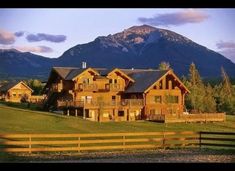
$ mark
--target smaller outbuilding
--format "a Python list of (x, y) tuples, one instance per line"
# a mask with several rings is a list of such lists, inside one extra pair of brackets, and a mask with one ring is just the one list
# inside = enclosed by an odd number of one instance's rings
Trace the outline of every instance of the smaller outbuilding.
[(14, 102), (18, 102), (29, 101), (29, 100), (31, 97), (33, 90), (22, 81), (12, 81), (5, 84), (3, 84), (0, 88), (0, 99), (6, 101)]

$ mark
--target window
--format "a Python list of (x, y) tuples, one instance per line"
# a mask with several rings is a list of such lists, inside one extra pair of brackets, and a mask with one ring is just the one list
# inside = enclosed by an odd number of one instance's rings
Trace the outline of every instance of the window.
[(125, 113), (124, 111), (118, 111), (118, 115), (119, 117), (123, 117)]
[(86, 101), (87, 103), (91, 103), (92, 99), (92, 96), (86, 96)]
[(83, 83), (85, 84), (89, 84), (89, 78), (83, 78)]
[(22, 94), (18, 94), (19, 97), (22, 97)]
[(16, 97), (16, 94), (13, 94), (13, 97)]
[(166, 96), (167, 103), (178, 103), (179, 101), (178, 96), (174, 96), (168, 95), (170, 96)]
[(110, 79), (109, 82), (111, 84), (117, 84), (117, 79)]
[(112, 100), (115, 100), (116, 98), (116, 96), (112, 96)]
[(110, 117), (109, 116), (109, 113), (105, 112), (104, 114), (103, 112), (103, 117), (106, 118)]
[(157, 103), (161, 103), (162, 101), (162, 100), (161, 96), (154, 96), (154, 102)]

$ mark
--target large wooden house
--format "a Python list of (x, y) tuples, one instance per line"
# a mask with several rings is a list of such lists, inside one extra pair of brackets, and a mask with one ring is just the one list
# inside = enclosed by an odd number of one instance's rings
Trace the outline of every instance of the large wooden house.
[(33, 90), (22, 81), (16, 82), (18, 81), (12, 81), (5, 84), (3, 84), (0, 88), (0, 99), (6, 101), (12, 102), (16, 102), (27, 101), (31, 98), (31, 93), (32, 95)]
[(172, 70), (168, 70), (162, 71), (150, 69), (125, 69), (83, 68), (53, 67), (51, 71), (47, 84), (44, 89), (47, 97), (44, 107), (47, 109), (62, 110), (68, 115), (81, 115), (85, 119), (102, 122), (107, 121), (121, 121), (148, 120), (153, 116), (158, 114), (165, 115), (182, 115), (184, 108), (184, 97), (189, 91)]

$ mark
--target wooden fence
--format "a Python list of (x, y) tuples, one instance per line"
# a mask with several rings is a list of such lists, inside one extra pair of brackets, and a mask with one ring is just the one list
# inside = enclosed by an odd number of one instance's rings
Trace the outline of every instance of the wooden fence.
[[(207, 140), (234, 141), (234, 138), (220, 138), (214, 139), (206, 136), (206, 135), (215, 134), (210, 132), (195, 132), (186, 131), (182, 132), (151, 132), (129, 133), (109, 133), (87, 134), (4, 134), (0, 135), (0, 151), (5, 152), (33, 152), (66, 151), (72, 151), (79, 152), (86, 151), (109, 150), (115, 150), (138, 149), (145, 149), (149, 148), (151, 149), (173, 147), (200, 147), (203, 145), (215, 145), (215, 143), (207, 142), (207, 143), (203, 141)], [(219, 133), (222, 135), (235, 135), (235, 133)], [(235, 147), (235, 144), (223, 144), (219, 146), (227, 145), (230, 147)]]
[(160, 148), (161, 147), (163, 148), (173, 146), (187, 146), (191, 145), (198, 146), (198, 140), (199, 134), (194, 132), (143, 132), (139, 133), (111, 133), (89, 134), (10, 134), (0, 135), (0, 139), (3, 139), (0, 143), (2, 147), (0, 151), (11, 152), (25, 152), (48, 151), (79, 151), (106, 150), (123, 149), (121, 150), (130, 149)]
[(204, 146), (209, 146), (223, 147), (234, 148), (235, 150), (235, 132), (200, 132), (199, 141), (200, 141), (199, 143), (201, 147)]
[(151, 115), (149, 116), (149, 120), (160, 121), (160, 122), (169, 123), (186, 122), (184, 123), (193, 122), (224, 122), (226, 120), (226, 116), (225, 113), (203, 113), (199, 114), (192, 114), (174, 115), (159, 115), (161, 114)]

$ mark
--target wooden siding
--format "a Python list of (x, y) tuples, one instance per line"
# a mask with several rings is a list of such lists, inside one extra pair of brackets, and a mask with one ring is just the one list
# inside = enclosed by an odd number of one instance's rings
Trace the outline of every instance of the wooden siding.
[[(64, 110), (65, 114), (69, 115), (73, 113), (77, 116), (79, 108), (83, 108), (83, 113), (89, 113), (87, 114), (83, 114), (83, 118), (84, 118), (95, 121), (130, 121), (138, 119), (147, 119), (150, 114), (179, 115), (183, 114), (184, 104), (184, 97), (187, 92), (181, 82), (173, 75), (171, 70), (164, 75), (149, 87), (139, 93), (131, 93), (125, 94), (125, 91), (128, 87), (130, 83), (134, 84), (135, 80), (133, 80), (118, 69), (113, 70), (105, 76), (99, 75), (91, 69), (87, 69), (71, 80), (62, 80), (62, 78), (58, 76), (55, 83), (53, 83), (51, 87), (55, 87), (56, 92), (60, 92), (62, 94), (57, 99), (57, 108)], [(177, 103), (167, 102), (166, 97), (168, 96), (173, 96), (178, 99)], [(155, 102), (154, 99), (157, 95), (161, 97), (161, 102), (159, 103)], [(86, 116), (86, 115), (93, 116), (88, 118)], [(120, 114), (122, 110), (125, 114)], [(137, 102), (134, 106), (133, 102)], [(57, 86), (53, 84), (58, 84)], [(120, 115), (124, 116), (117, 116)]]
[(32, 92), (32, 90), (25, 86), (23, 83), (19, 82), (19, 83), (14, 86), (15, 87), (10, 88), (7, 92), (2, 94), (2, 96), (5, 101), (14, 102), (21, 102), (22, 97), (26, 96), (28, 100), (30, 99)]

